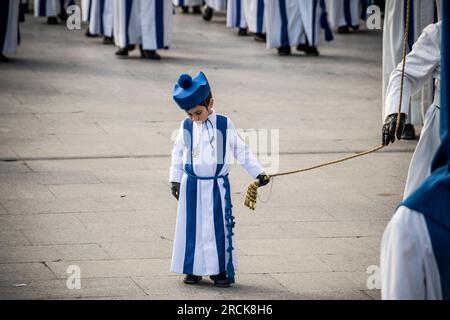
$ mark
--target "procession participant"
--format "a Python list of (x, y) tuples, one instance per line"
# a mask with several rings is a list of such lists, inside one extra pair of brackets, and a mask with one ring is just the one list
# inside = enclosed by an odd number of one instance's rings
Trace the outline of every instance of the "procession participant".
[(47, 17), (47, 24), (58, 24), (58, 18), (64, 22), (67, 20), (67, 15), (66, 10), (67, 6), (73, 5), (75, 4), (74, 0), (35, 0), (34, 3), (35, 17)]
[(90, 11), (89, 34), (94, 35), (99, 35), (104, 37), (103, 42), (105, 44), (114, 44), (113, 29), (113, 0), (91, 0)]
[(170, 46), (172, 38), (173, 5), (171, 0), (114, 0), (114, 5), (113, 9), (114, 17), (114, 39), (116, 44), (119, 48), (115, 55), (119, 57), (124, 57), (128, 56), (129, 50), (139, 44), (141, 57), (147, 59), (152, 59), (157, 60), (161, 58), (157, 51), (159, 49), (166, 49)]
[(264, 6), (264, 0), (245, 0), (244, 3), (245, 14), (245, 18), (247, 22), (248, 30), (251, 32), (255, 33), (255, 41), (264, 42), (266, 41), (266, 30), (264, 14), (265, 9)]
[(244, 0), (228, 0), (227, 7), (227, 27), (232, 28), (238, 28), (238, 36), (247, 36), (247, 24), (245, 15), (245, 11)]
[(195, 14), (201, 14), (201, 10), (202, 0), (173, 0), (173, 2), (174, 6), (178, 6), (181, 7), (183, 13), (187, 14), (188, 12), (189, 14), (189, 8), (192, 7), (192, 13)]
[(16, 0), (6, 0), (0, 2), (0, 62), (7, 62), (10, 60), (4, 55), (14, 54), (16, 53), (19, 40), (19, 32), (18, 28), (19, 22), (19, 2)]
[[(401, 82), (402, 72), (402, 61), (392, 73), (388, 84), (385, 105), (386, 122), (383, 126), (382, 133), (383, 145), (387, 145), (397, 139), (401, 138), (402, 131), (406, 121), (410, 115), (409, 102), (412, 96), (418, 92), (429, 79), (435, 78), (435, 98), (433, 103), (426, 113), (424, 125), (420, 138), (410, 164), (409, 170), (404, 193), (404, 198), (408, 197), (423, 181), (430, 174), (431, 162), (440, 144), (439, 130), (440, 104), (440, 45), (441, 23), (430, 25), (424, 29), (422, 34), (412, 48), (412, 50), (406, 57), (401, 116), (400, 120), (398, 118), (398, 108), (400, 101)], [(395, 133), (397, 121), (400, 121), (399, 130)]]
[[(387, 87), (391, 73), (402, 59), (403, 45), (403, 38), (405, 27), (407, 13), (410, 17), (409, 32), (407, 52), (411, 52), (410, 51), (425, 27), (432, 23), (435, 23), (435, 12), (436, 0), (417, 0), (411, 1), (409, 13), (406, 7), (407, 0), (386, 0), (383, 33), (383, 76), (382, 81), (383, 95), (382, 122), (384, 123), (387, 115), (386, 112), (385, 102)], [(407, 140), (414, 140), (416, 137), (414, 124), (418, 125), (423, 123), (423, 114), (432, 102), (432, 91), (433, 85), (432, 81), (427, 81), (424, 85), (423, 89), (408, 102), (409, 116), (406, 122), (405, 128), (402, 134), (402, 139)]]
[(267, 44), (268, 48), (277, 48), (279, 56), (291, 55), (291, 46), (297, 46), (297, 50), (303, 51), (308, 55), (319, 56), (318, 46), (320, 39), (320, 27), (322, 26), (325, 30), (325, 37), (327, 41), (332, 41), (332, 35), (328, 23), (324, 0), (265, 0), (265, 9), (267, 28)]
[(227, 0), (205, 0), (205, 5), (202, 16), (204, 20), (208, 21), (212, 19), (215, 10), (216, 11), (225, 11), (227, 8)]
[[(416, 191), (403, 201), (385, 230), (382, 241), (380, 258), (381, 292), (383, 299), (425, 299), (430, 300), (443, 299), (450, 300), (450, 155), (450, 116), (449, 103), (450, 83), (450, 45), (448, 37), (450, 30), (450, 5), (449, 1), (443, 1), (443, 19), (442, 24), (434, 25), (435, 32), (442, 27), (442, 76), (440, 133), (442, 141), (431, 167), (431, 174)], [(432, 32), (431, 27), (428, 31)]]
[(170, 172), (171, 191), (178, 201), (178, 211), (172, 257), (171, 272), (185, 275), (184, 284), (198, 284), (204, 276), (209, 276), (217, 287), (229, 287), (234, 281), (236, 266), (235, 244), (233, 237), (234, 218), (232, 214), (231, 193), (229, 178), (230, 166), (234, 157), (252, 177), (258, 179), (261, 185), (267, 184), (269, 180), (260, 164), (239, 136), (233, 123), (228, 117), (216, 113), (213, 108), (214, 103), (207, 77), (201, 72), (193, 78), (186, 74), (180, 75), (173, 91), (173, 97), (178, 106), (189, 116), (182, 121), (172, 152), (172, 162)]
[(350, 32), (350, 28), (356, 31), (359, 30), (359, 19), (361, 14), (360, 7), (360, 0), (327, 0), (327, 7), (329, 15), (330, 22), (332, 27), (337, 28), (338, 33), (346, 34)]

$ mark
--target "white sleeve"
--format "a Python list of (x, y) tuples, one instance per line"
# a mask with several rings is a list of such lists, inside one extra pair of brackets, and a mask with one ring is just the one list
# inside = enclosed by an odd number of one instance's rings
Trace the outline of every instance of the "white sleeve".
[(171, 162), (170, 175), (169, 182), (176, 182), (180, 183), (183, 173), (183, 157), (185, 149), (183, 134), (183, 121), (180, 127), (175, 141), (173, 146), (172, 153)]
[(383, 236), (381, 246), (380, 266), (381, 284), (381, 294), (383, 300), (401, 300), (426, 299), (426, 282), (424, 270), (424, 251), (421, 238), (424, 234), (427, 235), (427, 228), (423, 229), (419, 219), (424, 217), (422, 215), (412, 211), (405, 207), (399, 207), (386, 229)]
[[(431, 76), (440, 63), (440, 23), (427, 26), (422, 33), (414, 45), (412, 50), (406, 57), (404, 85), (402, 104), (402, 112), (408, 115), (410, 98), (420, 90), (424, 84)], [(402, 62), (396, 68), (391, 74), (386, 94), (385, 112), (386, 116), (398, 112), (400, 98)]]
[(228, 119), (228, 127), (227, 136), (230, 137), (230, 144), (233, 155), (248, 173), (251, 177), (256, 178), (260, 174), (264, 172), (263, 168), (259, 162), (255, 157), (248, 146), (244, 143), (238, 134), (236, 129), (234, 125), (230, 119)]

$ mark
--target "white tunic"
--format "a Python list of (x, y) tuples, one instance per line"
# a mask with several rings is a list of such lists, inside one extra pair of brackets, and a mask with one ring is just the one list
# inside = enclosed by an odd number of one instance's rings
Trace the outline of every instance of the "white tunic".
[(35, 16), (46, 17), (53, 17), (59, 15), (61, 12), (61, 8), (60, 1), (58, 0), (35, 0), (34, 3)]
[(266, 28), (265, 17), (264, 0), (244, 0), (245, 17), (248, 27), (249, 31), (256, 33), (266, 33)]
[(346, 6), (345, 0), (327, 0), (327, 10), (331, 25), (331, 26), (335, 28), (347, 26), (350, 27), (359, 26), (360, 10), (360, 0), (349, 0), (348, 9)]
[(322, 11), (320, 7), (320, 1), (310, 0), (265, 0), (265, 8), (267, 32), (267, 48), (278, 48), (282, 46), (296, 46), (300, 44), (305, 44), (307, 39), (310, 45), (314, 46), (318, 46), (320, 38), (320, 15)]
[[(435, 100), (432, 107), (428, 109), (425, 119), (424, 127), (410, 165), (404, 196), (405, 198), (415, 191), (425, 178), (430, 175), (431, 166), (431, 162), (440, 144), (439, 129), (439, 125), (440, 113), (438, 107), (440, 104), (440, 54), (441, 32), (441, 22), (427, 26), (424, 30), (422, 34), (414, 45), (413, 49), (406, 59), (404, 89), (402, 107), (402, 112), (409, 114), (409, 102), (410, 96), (418, 92), (424, 83), (432, 77), (436, 80)], [(401, 76), (401, 62), (392, 73), (387, 90), (386, 101), (385, 106), (387, 115), (397, 113), (400, 98)]]
[(110, 38), (113, 34), (113, 0), (91, 0), (90, 9), (89, 33), (97, 35), (102, 35)]
[(429, 300), (442, 299), (442, 294), (439, 270), (435, 258), (424, 215), (401, 205), (397, 210), (387, 227), (382, 238), (380, 261), (381, 289), (382, 299), (421, 300), (425, 299)]
[(232, 28), (247, 28), (247, 24), (245, 14), (245, 9), (244, 0), (228, 0), (227, 11), (227, 27)]
[(142, 44), (144, 50), (156, 50), (170, 46), (172, 38), (173, 5), (171, 0), (114, 0), (114, 5), (113, 9), (114, 15), (114, 34), (116, 45), (122, 48), (132, 45)]
[(89, 17), (91, 9), (92, 0), (82, 0), (81, 2), (82, 16), (82, 20), (83, 22), (87, 22), (89, 21)]
[(205, 0), (205, 4), (209, 7), (216, 11), (223, 11), (227, 9), (227, 0)]
[[(384, 123), (385, 119), (388, 114), (385, 114), (385, 100), (388, 83), (391, 73), (402, 59), (403, 47), (403, 42), (405, 27), (405, 0), (386, 0), (385, 17), (383, 31), (383, 96), (382, 123)], [(413, 14), (411, 17), (413, 24), (410, 34), (411, 39), (414, 43), (418, 38), (426, 26), (435, 22), (434, 19), (435, 0), (414, 0), (412, 8)], [(408, 113), (411, 116), (407, 119), (407, 123), (420, 124), (423, 122), (422, 115), (422, 111), (429, 107), (433, 98), (432, 95), (432, 81), (423, 82), (423, 91), (412, 98), (410, 110)]]
[[(186, 190), (187, 175), (182, 171), (189, 156), (186, 151), (183, 134), (183, 123), (182, 123), (172, 151), (172, 164), (170, 170), (170, 181), (181, 183), (172, 259), (171, 272), (183, 274), (186, 248), (186, 203), (190, 201), (196, 201), (196, 219), (195, 252), (193, 268), (193, 274), (198, 276), (215, 275), (219, 273), (219, 262), (213, 213), (213, 192), (214, 180), (197, 180), (197, 199), (186, 199)], [(215, 138), (211, 144), (212, 128), (208, 124), (209, 132), (205, 123), (199, 124), (193, 122), (193, 149), (200, 151), (198, 157), (193, 157), (193, 168), (196, 175), (203, 177), (215, 176), (217, 160), (215, 154), (217, 147), (217, 132), (214, 132)], [(262, 167), (246, 145), (239, 137), (233, 124), (229, 118), (227, 124), (227, 141), (225, 157), (225, 163), (219, 175), (227, 175), (234, 158), (240, 163), (251, 176), (255, 178), (264, 171)], [(222, 212), (225, 212), (225, 189), (222, 185), (222, 181), (218, 181), (221, 196)], [(208, 118), (211, 122), (214, 129), (216, 128), (216, 114), (212, 113)], [(236, 249), (233, 249), (233, 261), (236, 270)], [(227, 251), (225, 261), (228, 261), (229, 255)], [(225, 235), (229, 234), (225, 227)]]
[(18, 26), (19, 2), (16, 0), (2, 0), (9, 2), (8, 7), (8, 11), (0, 14), (2, 19), (7, 19), (5, 33), (3, 34), (0, 33), (0, 48), (2, 54), (12, 54), (16, 53), (18, 44)]

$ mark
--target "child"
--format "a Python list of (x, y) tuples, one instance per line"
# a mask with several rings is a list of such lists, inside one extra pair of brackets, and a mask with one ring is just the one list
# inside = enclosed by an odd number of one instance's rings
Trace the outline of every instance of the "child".
[(179, 200), (171, 269), (174, 273), (185, 274), (184, 284), (198, 284), (203, 276), (209, 276), (217, 287), (229, 287), (234, 281), (234, 265), (235, 259), (233, 239), (234, 218), (232, 215), (231, 194), (228, 176), (231, 162), (230, 156), (233, 155), (253, 178), (257, 178), (262, 186), (270, 182), (262, 167), (242, 140), (238, 137), (235, 127), (229, 118), (215, 113), (210, 87), (205, 75), (201, 72), (193, 78), (186, 74), (180, 76), (173, 92), (173, 98), (178, 105), (189, 117), (183, 120), (172, 153), (172, 163), (170, 171), (172, 194)]

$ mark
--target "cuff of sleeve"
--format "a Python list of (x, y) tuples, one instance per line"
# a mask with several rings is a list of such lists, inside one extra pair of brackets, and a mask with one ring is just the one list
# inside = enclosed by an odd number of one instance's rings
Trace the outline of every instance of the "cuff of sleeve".
[(256, 166), (258, 167), (251, 168), (249, 171), (249, 173), (252, 177), (256, 179), (258, 176), (259, 175), (263, 173), (264, 171), (264, 169), (260, 166)]
[(182, 178), (183, 172), (184, 174), (183, 170), (176, 169), (172, 169), (171, 167), (170, 171), (170, 175), (169, 182), (176, 182), (180, 183)]

